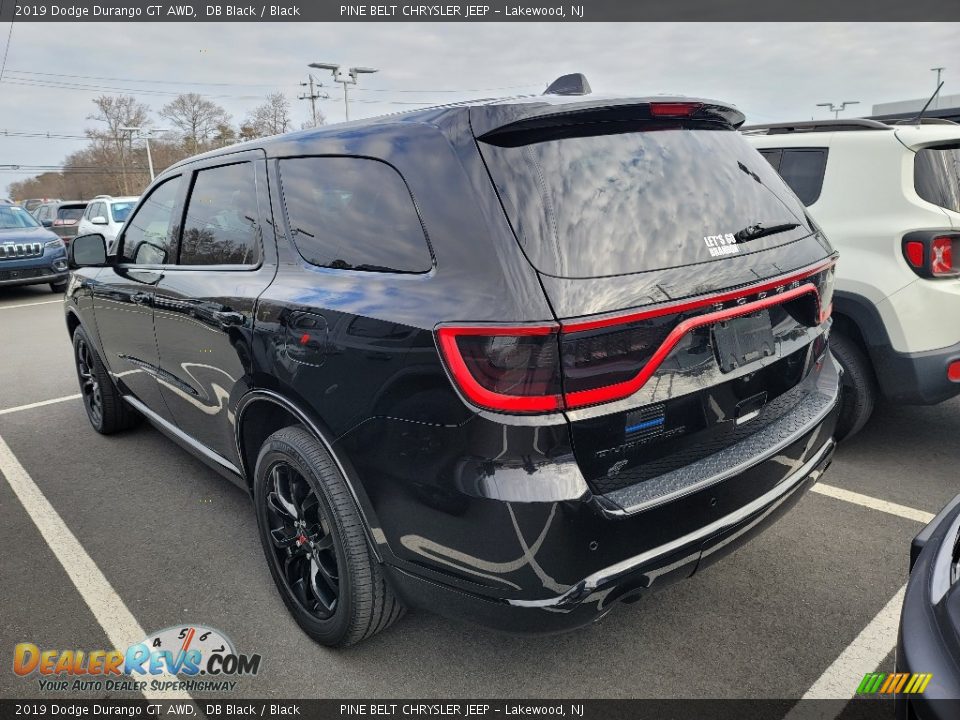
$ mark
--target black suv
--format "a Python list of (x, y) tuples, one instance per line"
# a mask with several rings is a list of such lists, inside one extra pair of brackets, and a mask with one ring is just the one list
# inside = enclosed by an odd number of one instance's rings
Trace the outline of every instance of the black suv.
[(837, 368), (827, 349), (835, 253), (770, 165), (736, 131), (744, 117), (732, 107), (704, 100), (545, 95), (456, 105), (299, 132), (216, 150), (168, 168), (144, 194), (109, 257), (98, 234), (74, 240), (66, 313), (87, 413), (96, 431), (113, 434), (143, 417), (252, 494), (267, 562), (286, 603), (305, 632), (326, 645), (350, 645), (387, 627), (412, 605), (518, 632), (582, 626), (650, 588), (690, 574), (726, 553), (794, 503), (830, 463), (839, 389)]

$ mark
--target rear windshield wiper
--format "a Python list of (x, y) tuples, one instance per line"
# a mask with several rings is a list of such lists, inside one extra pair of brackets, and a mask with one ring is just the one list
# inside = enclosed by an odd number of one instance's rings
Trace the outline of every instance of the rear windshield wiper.
[(742, 243), (747, 242), (764, 237), (788, 231), (800, 227), (799, 223), (785, 223), (766, 227), (759, 223), (747, 227), (733, 234), (737, 243)]

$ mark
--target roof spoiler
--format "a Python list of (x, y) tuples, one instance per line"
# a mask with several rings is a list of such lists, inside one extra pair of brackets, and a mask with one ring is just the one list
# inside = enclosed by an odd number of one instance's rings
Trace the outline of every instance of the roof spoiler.
[(552, 82), (543, 93), (545, 95), (588, 95), (592, 92), (590, 84), (584, 74), (580, 73), (574, 73), (561, 76)]

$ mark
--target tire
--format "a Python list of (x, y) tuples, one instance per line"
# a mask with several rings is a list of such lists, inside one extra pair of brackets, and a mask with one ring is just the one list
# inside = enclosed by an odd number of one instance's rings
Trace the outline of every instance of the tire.
[(50, 288), (53, 293), (61, 294), (64, 293), (67, 287), (68, 281), (64, 280), (59, 282), (50, 283)]
[(91, 425), (99, 433), (109, 435), (135, 426), (140, 418), (139, 414), (124, 401), (118, 389), (102, 363), (83, 328), (78, 326), (73, 335), (74, 356), (84, 407)]
[(272, 576), (288, 609), (305, 633), (319, 643), (331, 647), (349, 646), (386, 629), (404, 614), (405, 609), (388, 584), (368, 545), (362, 520), (346, 482), (327, 451), (315, 437), (301, 427), (287, 427), (272, 434), (261, 448), (255, 468), (254, 495), (260, 538)]
[(830, 348), (844, 371), (842, 404), (835, 435), (837, 441), (850, 438), (861, 430), (869, 419), (874, 409), (878, 392), (877, 385), (871, 364), (859, 346), (847, 336), (834, 332), (830, 338)]

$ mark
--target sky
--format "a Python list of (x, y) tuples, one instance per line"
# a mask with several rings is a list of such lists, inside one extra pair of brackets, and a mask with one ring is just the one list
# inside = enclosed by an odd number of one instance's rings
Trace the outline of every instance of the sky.
[[(351, 89), (351, 120), (464, 99), (541, 92), (551, 80), (564, 73), (583, 71), (597, 94), (677, 94), (713, 98), (733, 103), (746, 113), (748, 123), (832, 117), (815, 103), (860, 100), (842, 116), (866, 115), (876, 103), (929, 96), (936, 85), (931, 68), (945, 65), (943, 94), (960, 93), (960, 62), (954, 69), (959, 23), (703, 23), (450, 23), (134, 23), (34, 24), (18, 22), (14, 24), (0, 87), (0, 196), (9, 182), (34, 174), (2, 169), (3, 165), (58, 165), (68, 153), (83, 148), (84, 140), (4, 136), (4, 131), (79, 135), (98, 124), (88, 119), (98, 94), (132, 94), (152, 108), (155, 128), (165, 125), (156, 113), (179, 92), (197, 92), (223, 105), (237, 123), (270, 92), (281, 91), (291, 100), (296, 127), (309, 116), (309, 102), (297, 100), (311, 61), (379, 68), (378, 74), (361, 76), (359, 88)], [(330, 97), (319, 104), (329, 123), (344, 120), (343, 93), (326, 71), (314, 71)], [(0, 23), (0, 60), (10, 25)]]

